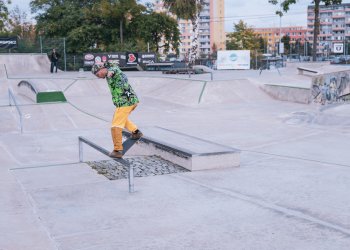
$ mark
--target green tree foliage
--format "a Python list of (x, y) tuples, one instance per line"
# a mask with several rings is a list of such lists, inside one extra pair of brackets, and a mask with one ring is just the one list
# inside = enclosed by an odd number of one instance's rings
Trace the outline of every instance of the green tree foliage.
[(260, 35), (258, 40), (259, 42), (259, 50), (265, 53), (266, 52), (267, 54), (267, 48), (268, 44), (267, 40), (266, 40), (262, 37)]
[(164, 48), (165, 52), (168, 52), (171, 48), (178, 53), (178, 49), (180, 40), (178, 26), (177, 21), (173, 18), (163, 13), (150, 12), (136, 18), (131, 22), (130, 27), (131, 32), (139, 39), (143, 39), (147, 43), (149, 43), (150, 47), (154, 50), (158, 52), (160, 48)]
[(227, 35), (226, 46), (227, 50), (250, 50), (251, 58), (251, 64), (253, 68), (259, 68), (258, 62), (261, 59), (263, 50), (265, 46), (265, 42), (263, 38), (259, 37), (255, 32), (254, 29), (249, 26), (241, 19), (238, 23), (234, 24), (234, 32)]
[(164, 6), (168, 8), (170, 12), (177, 16), (178, 18), (186, 20), (192, 20), (196, 18), (198, 12), (202, 9), (201, 4), (201, 2), (196, 0), (163, 0), (164, 4)]
[(281, 41), (284, 45), (284, 54), (289, 54), (290, 52), (291, 47), (290, 43), (291, 39), (290, 36), (286, 35), (282, 37), (281, 40)]
[(120, 0), (113, 3), (112, 13), (113, 11), (116, 15), (119, 22), (119, 26), (120, 42), (123, 43), (123, 31), (124, 27), (131, 19), (131, 17), (136, 16), (142, 11), (145, 10), (143, 6), (137, 4), (136, 1), (126, 0)]
[(250, 50), (252, 51), (260, 49), (261, 45), (261, 42), (259, 36), (254, 32), (253, 28), (249, 27), (243, 20), (241, 20), (236, 24), (234, 24), (234, 32), (231, 33), (227, 35), (226, 49), (231, 50)]
[[(179, 42), (178, 33), (178, 28), (171, 23), (168, 19), (156, 20), (156, 15), (150, 15), (145, 6), (138, 4), (136, 0), (85, 0), (81, 1), (75, 0), (32, 0), (31, 5), (32, 12), (36, 13), (37, 27), (37, 32), (46, 37), (66, 37), (67, 47), (68, 52), (76, 53), (88, 51), (104, 51), (129, 50), (134, 51), (147, 49), (147, 42), (151, 41), (150, 35), (144, 31), (158, 28), (157, 32), (164, 35), (165, 39), (170, 41), (174, 46)], [(140, 20), (148, 21), (148, 27)], [(135, 28), (132, 23), (136, 23), (140, 26)], [(153, 18), (151, 23), (149, 15)]]
[(8, 21), (8, 17), (9, 13), (8, 11), (7, 4), (8, 4), (12, 3), (10, 1), (6, 1), (0, 0), (0, 34), (7, 34), (7, 32), (6, 25)]
[[(320, 30), (320, 21), (319, 16), (320, 10), (320, 6), (323, 2), (326, 6), (331, 5), (341, 4), (343, 0), (313, 0), (312, 2), (315, 6), (314, 5), (315, 20), (314, 24), (313, 41), (313, 45), (312, 53), (313, 61), (316, 61), (317, 51), (317, 46), (318, 37)], [(290, 5), (295, 4), (299, 1), (297, 0), (281, 0), (283, 1), (275, 0), (269, 0), (268, 2), (275, 5), (280, 4), (282, 10), (280, 11), (275, 12), (282, 17), (283, 13), (284, 12), (288, 12), (290, 8)]]
[[(41, 35), (52, 38), (57, 37), (66, 37), (69, 44), (69, 52), (80, 52), (85, 51), (92, 47), (101, 40), (105, 32), (105, 30), (98, 28), (103, 24), (101, 19), (95, 16), (89, 16), (90, 11), (98, 1), (89, 1), (67, 0), (63, 1), (51, 0), (33, 0), (31, 4), (32, 13), (37, 13), (36, 17), (37, 23), (37, 32)], [(95, 23), (99, 23), (99, 25), (95, 25), (91, 20), (95, 21)]]

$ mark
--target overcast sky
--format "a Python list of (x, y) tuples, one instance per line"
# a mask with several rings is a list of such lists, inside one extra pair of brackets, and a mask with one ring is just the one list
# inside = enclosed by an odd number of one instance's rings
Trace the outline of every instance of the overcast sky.
[[(279, 8), (275, 6), (268, 3), (268, 0), (225, 0), (225, 30), (229, 32), (229, 31), (233, 31), (233, 23), (237, 23), (241, 18), (250, 25), (256, 27), (279, 27), (279, 17), (275, 15), (275, 11)], [(293, 25), (302, 26), (306, 26), (306, 16), (307, 6), (313, 1), (309, 0), (299, 0), (297, 4), (291, 6), (289, 13), (282, 17), (282, 26), (289, 26)], [(18, 5), (22, 11), (26, 11), (29, 15), (30, 11), (29, 5), (30, 0), (12, 0), (11, 7)], [(152, 2), (152, 0), (141, 0), (141, 2)], [(343, 0), (343, 3), (350, 3), (350, 0)]]

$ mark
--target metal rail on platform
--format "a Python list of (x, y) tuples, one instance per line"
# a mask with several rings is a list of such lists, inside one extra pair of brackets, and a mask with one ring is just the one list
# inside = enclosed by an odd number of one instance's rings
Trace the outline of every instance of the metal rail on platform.
[[(83, 143), (84, 143), (95, 149), (103, 154), (107, 156), (109, 156), (109, 151), (101, 147), (87, 139), (83, 137), (79, 136), (79, 161), (82, 162), (83, 162)], [(112, 158), (114, 160), (128, 167), (128, 175), (129, 189), (129, 193), (133, 193), (134, 191), (134, 171), (133, 167), (130, 163), (125, 160), (121, 158), (120, 159)]]
[(22, 135), (23, 131), (23, 118), (22, 113), (18, 105), (15, 97), (12, 91), (10, 90), (12, 89), (8, 89), (9, 101), (9, 106), (13, 106), (12, 105), (11, 99), (13, 102), (14, 103), (19, 115), (20, 127), (20, 131)]

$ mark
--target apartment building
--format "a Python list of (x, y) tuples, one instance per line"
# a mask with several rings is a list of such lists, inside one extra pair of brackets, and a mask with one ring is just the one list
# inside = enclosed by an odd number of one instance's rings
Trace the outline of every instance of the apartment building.
[(278, 28), (280, 27), (264, 28), (254, 28), (254, 31), (266, 41), (267, 41), (267, 43), (265, 51), (267, 53), (272, 53), (272, 54), (277, 52), (278, 45), (280, 37), (289, 36), (290, 38), (290, 43), (296, 43), (298, 40), (303, 45), (306, 39), (307, 31), (306, 27), (298, 26), (290, 26), (288, 27), (284, 27)]
[[(213, 51), (214, 46), (216, 50), (225, 50), (226, 46), (226, 37), (224, 29), (224, 8), (225, 0), (203, 0), (202, 10), (200, 14), (199, 24), (198, 45), (198, 51), (197, 55), (203, 57), (208, 57)], [(181, 59), (185, 59), (189, 57), (189, 55), (191, 48), (191, 44), (193, 37), (193, 27), (191, 21), (180, 19), (178, 21), (179, 28), (181, 35), (180, 34), (181, 43), (179, 49)], [(162, 0), (155, 0), (155, 11), (162, 12), (166, 12), (171, 15), (164, 7)]]
[[(328, 54), (334, 52), (334, 44), (344, 44), (347, 48), (347, 44), (350, 40), (350, 3), (346, 4), (334, 5), (326, 6), (324, 5), (320, 6), (320, 33), (318, 37), (317, 52), (318, 55)], [(313, 36), (315, 16), (314, 13), (314, 5), (308, 6), (307, 21), (307, 38), (312, 45), (313, 41)]]

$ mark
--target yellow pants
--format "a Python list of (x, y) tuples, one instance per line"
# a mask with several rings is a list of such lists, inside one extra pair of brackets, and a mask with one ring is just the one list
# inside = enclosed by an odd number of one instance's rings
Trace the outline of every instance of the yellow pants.
[(128, 131), (133, 132), (137, 130), (137, 126), (128, 118), (131, 112), (136, 108), (137, 104), (133, 105), (134, 106), (120, 107), (116, 108), (115, 112), (113, 117), (111, 130), (113, 143), (114, 145), (114, 150), (120, 151), (123, 150), (122, 141), (122, 131), (125, 127)]

